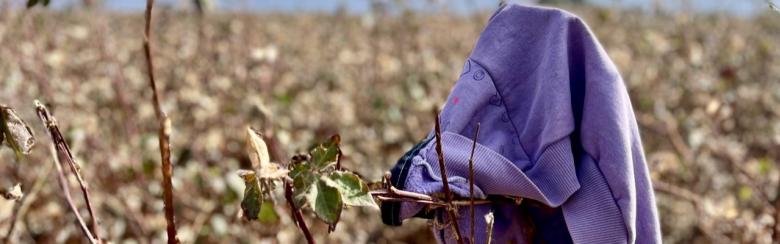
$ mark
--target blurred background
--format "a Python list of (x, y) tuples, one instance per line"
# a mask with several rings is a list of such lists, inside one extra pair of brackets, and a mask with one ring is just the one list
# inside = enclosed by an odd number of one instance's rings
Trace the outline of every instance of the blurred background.
[[(283, 208), (277, 221), (247, 223), (238, 217), (244, 185), (234, 171), (251, 166), (243, 145), (245, 125), (272, 129), (289, 154), (338, 132), (342, 136), (345, 165), (374, 181), (431, 128), (430, 108), (442, 103), (458, 76), (463, 63), (498, 0), (427, 1), (381, 0), (368, 1), (158, 0), (153, 23), (153, 56), (164, 109), (173, 120), (172, 143), (176, 216), (180, 239), (186, 243), (296, 243), (304, 240)], [(524, 1), (528, 4), (560, 7), (584, 18), (619, 68), (628, 87), (641, 131), (656, 191), (665, 243), (771, 243), (780, 200), (780, 15), (764, 0), (683, 1), (667, 0), (565, 0), (556, 1)], [(52, 0), (49, 7), (24, 8), (25, 1), (1, 0), (0, 5), (0, 102), (15, 108), (39, 136), (31, 156), (16, 161), (10, 148), (0, 148), (0, 187), (7, 188), (19, 182), (26, 197), (19, 202), (0, 199), (0, 236), (7, 235), (13, 211), (21, 211), (9, 241), (22, 243), (83, 242), (83, 238), (61, 196), (47, 147), (50, 142), (35, 114), (32, 100), (39, 99), (50, 105), (90, 185), (104, 236), (115, 243), (162, 243), (165, 239), (157, 128), (142, 52), (143, 0)], [(327, 236), (327, 226), (308, 219), (320, 243), (431, 243), (426, 221), (412, 220), (397, 228), (383, 226), (377, 211), (356, 208), (345, 211), (335, 232)], [(75, 201), (83, 207), (78, 189), (73, 189)]]

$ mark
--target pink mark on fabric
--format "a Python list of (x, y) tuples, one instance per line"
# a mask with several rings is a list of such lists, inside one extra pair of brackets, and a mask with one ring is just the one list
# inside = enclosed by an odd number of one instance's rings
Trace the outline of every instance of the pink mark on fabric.
[(459, 98), (458, 97), (454, 97), (453, 100), (453, 104), (456, 105), (458, 104), (459, 100)]

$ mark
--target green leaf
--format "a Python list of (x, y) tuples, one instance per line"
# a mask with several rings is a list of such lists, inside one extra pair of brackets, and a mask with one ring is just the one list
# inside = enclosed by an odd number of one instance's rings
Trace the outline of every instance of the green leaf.
[(318, 218), (333, 227), (339, 220), (343, 205), (342, 199), (338, 189), (329, 185), (323, 180), (318, 180), (315, 185), (314, 183), (306, 195), (306, 198), (315, 214)]
[(345, 204), (351, 206), (357, 206), (370, 207), (378, 209), (378, 206), (369, 192), (369, 189), (366, 183), (355, 174), (350, 172), (335, 172), (330, 175), (328, 183), (332, 186), (337, 188)]
[(264, 201), (261, 205), (259, 213), (259, 221), (263, 223), (267, 223), (272, 224), (278, 223), (279, 219), (279, 217), (274, 208), (274, 206), (273, 202), (269, 201)]
[(28, 155), (35, 143), (34, 135), (31, 129), (16, 113), (12, 108), (0, 105), (0, 115), (2, 119), (0, 119), (0, 133), (5, 134), (5, 140), (10, 147), (15, 151), (18, 159), (23, 155)]
[(340, 141), (340, 136), (336, 135), (330, 138), (330, 142), (323, 144), (317, 146), (310, 151), (311, 157), (311, 163), (315, 165), (313, 166), (320, 171), (325, 169), (329, 166), (335, 164), (338, 158), (340, 151), (339, 147)]
[(249, 220), (257, 220), (262, 208), (261, 206), (263, 203), (262, 199), (260, 186), (255, 173), (253, 171), (245, 170), (241, 170), (238, 174), (243, 178), (245, 185), (244, 197), (241, 203), (241, 207), (245, 217)]
[(296, 207), (300, 208), (305, 205), (306, 201), (306, 196), (312, 186), (317, 181), (317, 177), (312, 171), (310, 165), (305, 163), (304, 163), (294, 165), (288, 176), (293, 179), (293, 186), (294, 190), (293, 201)]

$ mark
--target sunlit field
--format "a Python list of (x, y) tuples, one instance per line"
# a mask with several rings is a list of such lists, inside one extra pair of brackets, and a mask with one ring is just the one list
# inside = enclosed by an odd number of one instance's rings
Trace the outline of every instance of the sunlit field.
[[(172, 121), (171, 142), (176, 219), (180, 240), (185, 243), (298, 243), (304, 239), (282, 204), (277, 204), (279, 219), (274, 223), (247, 222), (240, 217), (240, 204), (245, 184), (235, 171), (251, 165), (245, 146), (245, 126), (270, 129), (289, 154), (300, 152), (338, 132), (342, 137), (343, 165), (370, 180), (379, 180), (398, 158), (433, 128), (432, 108), (443, 103), (490, 13), (472, 15), (408, 12), (388, 14), (377, 11), (363, 15), (340, 13), (265, 14), (212, 12), (204, 16), (162, 8), (155, 11), (152, 40), (155, 70), (163, 107)], [(780, 167), (780, 14), (770, 12), (750, 17), (653, 13), (625, 10), (563, 6), (585, 19), (621, 72), (631, 95), (655, 188), (665, 243), (770, 243), (776, 215)], [(49, 148), (50, 141), (35, 112), (34, 99), (49, 105), (88, 183), (100, 222), (102, 237), (117, 243), (158, 243), (166, 240), (155, 113), (148, 84), (142, 47), (143, 13), (111, 13), (98, 10), (59, 11), (41, 8), (0, 13), (0, 103), (13, 107), (35, 132), (38, 142), (31, 154), (16, 162), (12, 149), (0, 148), (0, 187), (7, 188), (21, 182), (26, 199), (21, 202), (0, 199), (0, 236), (6, 236), (12, 214), (21, 209), (11, 240), (21, 243), (82, 242), (83, 235), (61, 195)], [(318, 241), (324, 243), (425, 243), (433, 241), (425, 220), (413, 220), (397, 228), (382, 225), (379, 212), (365, 207), (346, 209), (335, 231), (327, 236), (327, 225), (308, 221)], [(76, 204), (83, 205), (82, 197), (73, 197)]]

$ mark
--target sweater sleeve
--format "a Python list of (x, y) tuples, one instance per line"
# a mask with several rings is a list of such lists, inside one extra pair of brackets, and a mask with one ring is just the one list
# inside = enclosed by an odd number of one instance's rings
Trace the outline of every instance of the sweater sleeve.
[[(580, 187), (576, 174), (570, 138), (565, 134), (553, 139), (542, 137), (546, 142), (542, 149), (529, 156), (521, 143), (521, 138), (512, 122), (508, 107), (504, 101), (503, 94), (499, 93), (488, 71), (476, 62), (469, 60), (465, 64), (463, 73), (455, 85), (440, 116), (442, 127), (442, 145), (450, 187), (454, 193), (467, 198), (469, 186), (467, 178), (473, 136), (477, 123), (481, 124), (479, 137), (474, 154), (475, 196), (481, 198), (490, 195), (517, 196), (536, 200), (548, 206), (557, 207), (564, 203)], [(442, 193), (442, 184), (435, 140), (430, 136), (424, 143), (415, 147), (402, 158), (391, 172), (393, 176), (393, 184), (400, 189), (427, 194)], [(403, 219), (419, 214), (421, 206), (413, 204), (399, 204), (391, 203), (383, 211), (383, 218), (387, 224), (398, 225)]]

